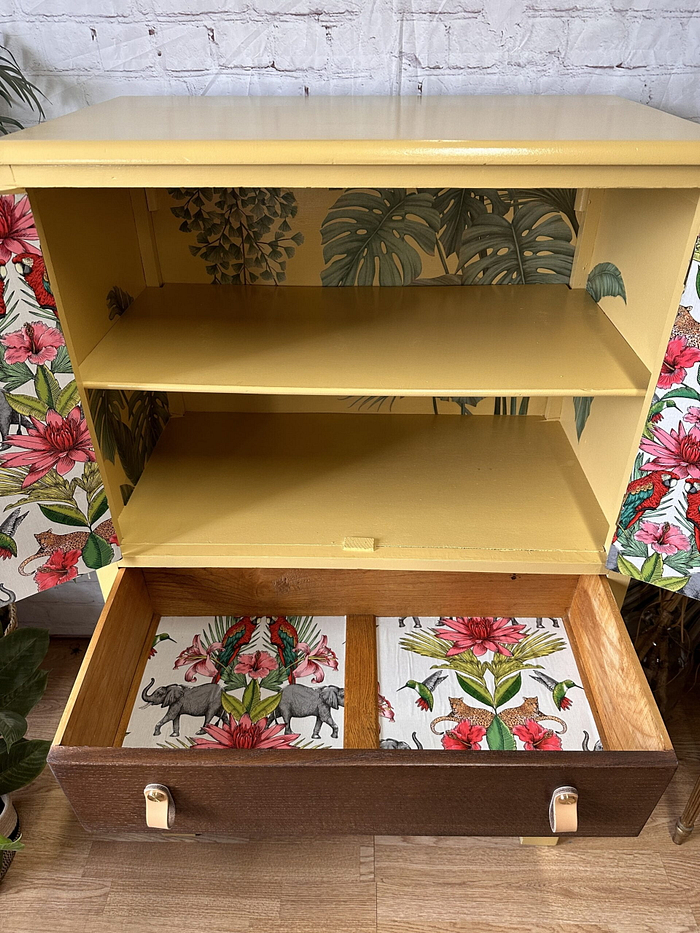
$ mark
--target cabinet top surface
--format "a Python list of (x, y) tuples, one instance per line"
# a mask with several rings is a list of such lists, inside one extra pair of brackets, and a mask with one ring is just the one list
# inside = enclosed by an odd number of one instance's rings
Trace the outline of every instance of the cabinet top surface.
[(103, 164), (161, 165), (284, 164), (477, 164), (487, 162), (517, 165), (565, 164), (592, 165), (700, 165), (700, 125), (622, 98), (610, 96), (442, 96), (434, 97), (119, 97), (13, 134), (0, 141), (0, 165)]

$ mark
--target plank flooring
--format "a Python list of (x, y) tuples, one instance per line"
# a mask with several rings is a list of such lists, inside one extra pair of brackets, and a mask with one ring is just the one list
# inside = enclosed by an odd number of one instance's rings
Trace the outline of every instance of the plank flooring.
[[(700, 831), (682, 847), (673, 846), (669, 832), (700, 770), (700, 689), (674, 709), (668, 723), (682, 766), (639, 839), (575, 839), (551, 848), (522, 848), (516, 839), (363, 837), (247, 839), (122, 837), (86, 836), (48, 771), (16, 797), (28, 848), (18, 855), (0, 888), (0, 932), (5, 933), (162, 933), (190, 929), (218, 933), (509, 933), (515, 928), (521, 933), (700, 933)], [(81, 639), (60, 639), (53, 642), (46, 664), (52, 672), (46, 697), (32, 717), (32, 736), (50, 738), (87, 644)]]

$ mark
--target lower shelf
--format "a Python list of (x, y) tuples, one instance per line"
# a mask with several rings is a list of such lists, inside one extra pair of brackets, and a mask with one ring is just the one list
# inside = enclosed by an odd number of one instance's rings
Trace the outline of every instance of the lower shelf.
[[(170, 420), (127, 506), (118, 519), (125, 563), (129, 566), (259, 566), (358, 567), (393, 569), (506, 569), (525, 572), (603, 572), (604, 546), (608, 525), (559, 423), (532, 417), (457, 417), (422, 415), (192, 413)], [(375, 549), (346, 549), (347, 538), (371, 538)]]

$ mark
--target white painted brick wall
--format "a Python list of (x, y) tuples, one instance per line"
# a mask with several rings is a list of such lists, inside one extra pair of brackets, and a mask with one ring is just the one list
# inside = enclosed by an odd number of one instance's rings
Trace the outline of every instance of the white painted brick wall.
[(311, 94), (598, 93), (619, 94), (700, 121), (700, 0), (371, 0), (175, 0), (0, 0), (0, 37), (49, 98), (46, 109), (51, 116), (122, 94)]

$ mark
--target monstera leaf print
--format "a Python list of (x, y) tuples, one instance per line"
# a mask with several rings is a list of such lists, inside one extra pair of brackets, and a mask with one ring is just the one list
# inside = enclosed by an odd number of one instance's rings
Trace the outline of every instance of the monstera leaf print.
[(513, 217), (511, 221), (497, 214), (487, 213), (477, 217), (473, 225), (465, 230), (460, 251), (460, 270), (466, 284), (507, 284), (568, 283), (574, 254), (571, 229), (559, 213), (553, 213), (550, 205), (534, 199), (520, 203), (517, 199), (513, 205)]
[(446, 258), (452, 255), (459, 256), (464, 230), (473, 224), (476, 219), (489, 211), (500, 216), (506, 215), (510, 208), (510, 204), (497, 189), (485, 189), (475, 190), (451, 188), (443, 189), (417, 189), (433, 196), (433, 205), (440, 215), (438, 242), (441, 258), (446, 274), (450, 271), (447, 265)]
[(550, 211), (558, 212), (567, 218), (575, 234), (578, 235), (579, 225), (575, 209), (576, 189), (541, 188), (543, 189), (514, 189), (508, 192), (508, 201), (516, 201), (520, 203), (527, 201), (535, 201), (549, 207)]
[(426, 192), (408, 192), (404, 189), (348, 189), (338, 199), (328, 213), (321, 227), (325, 269), (320, 273), (323, 286), (380, 285), (408, 285), (421, 274), (422, 262), (418, 248), (431, 256), (434, 252), (440, 217), (434, 206), (432, 195)]

